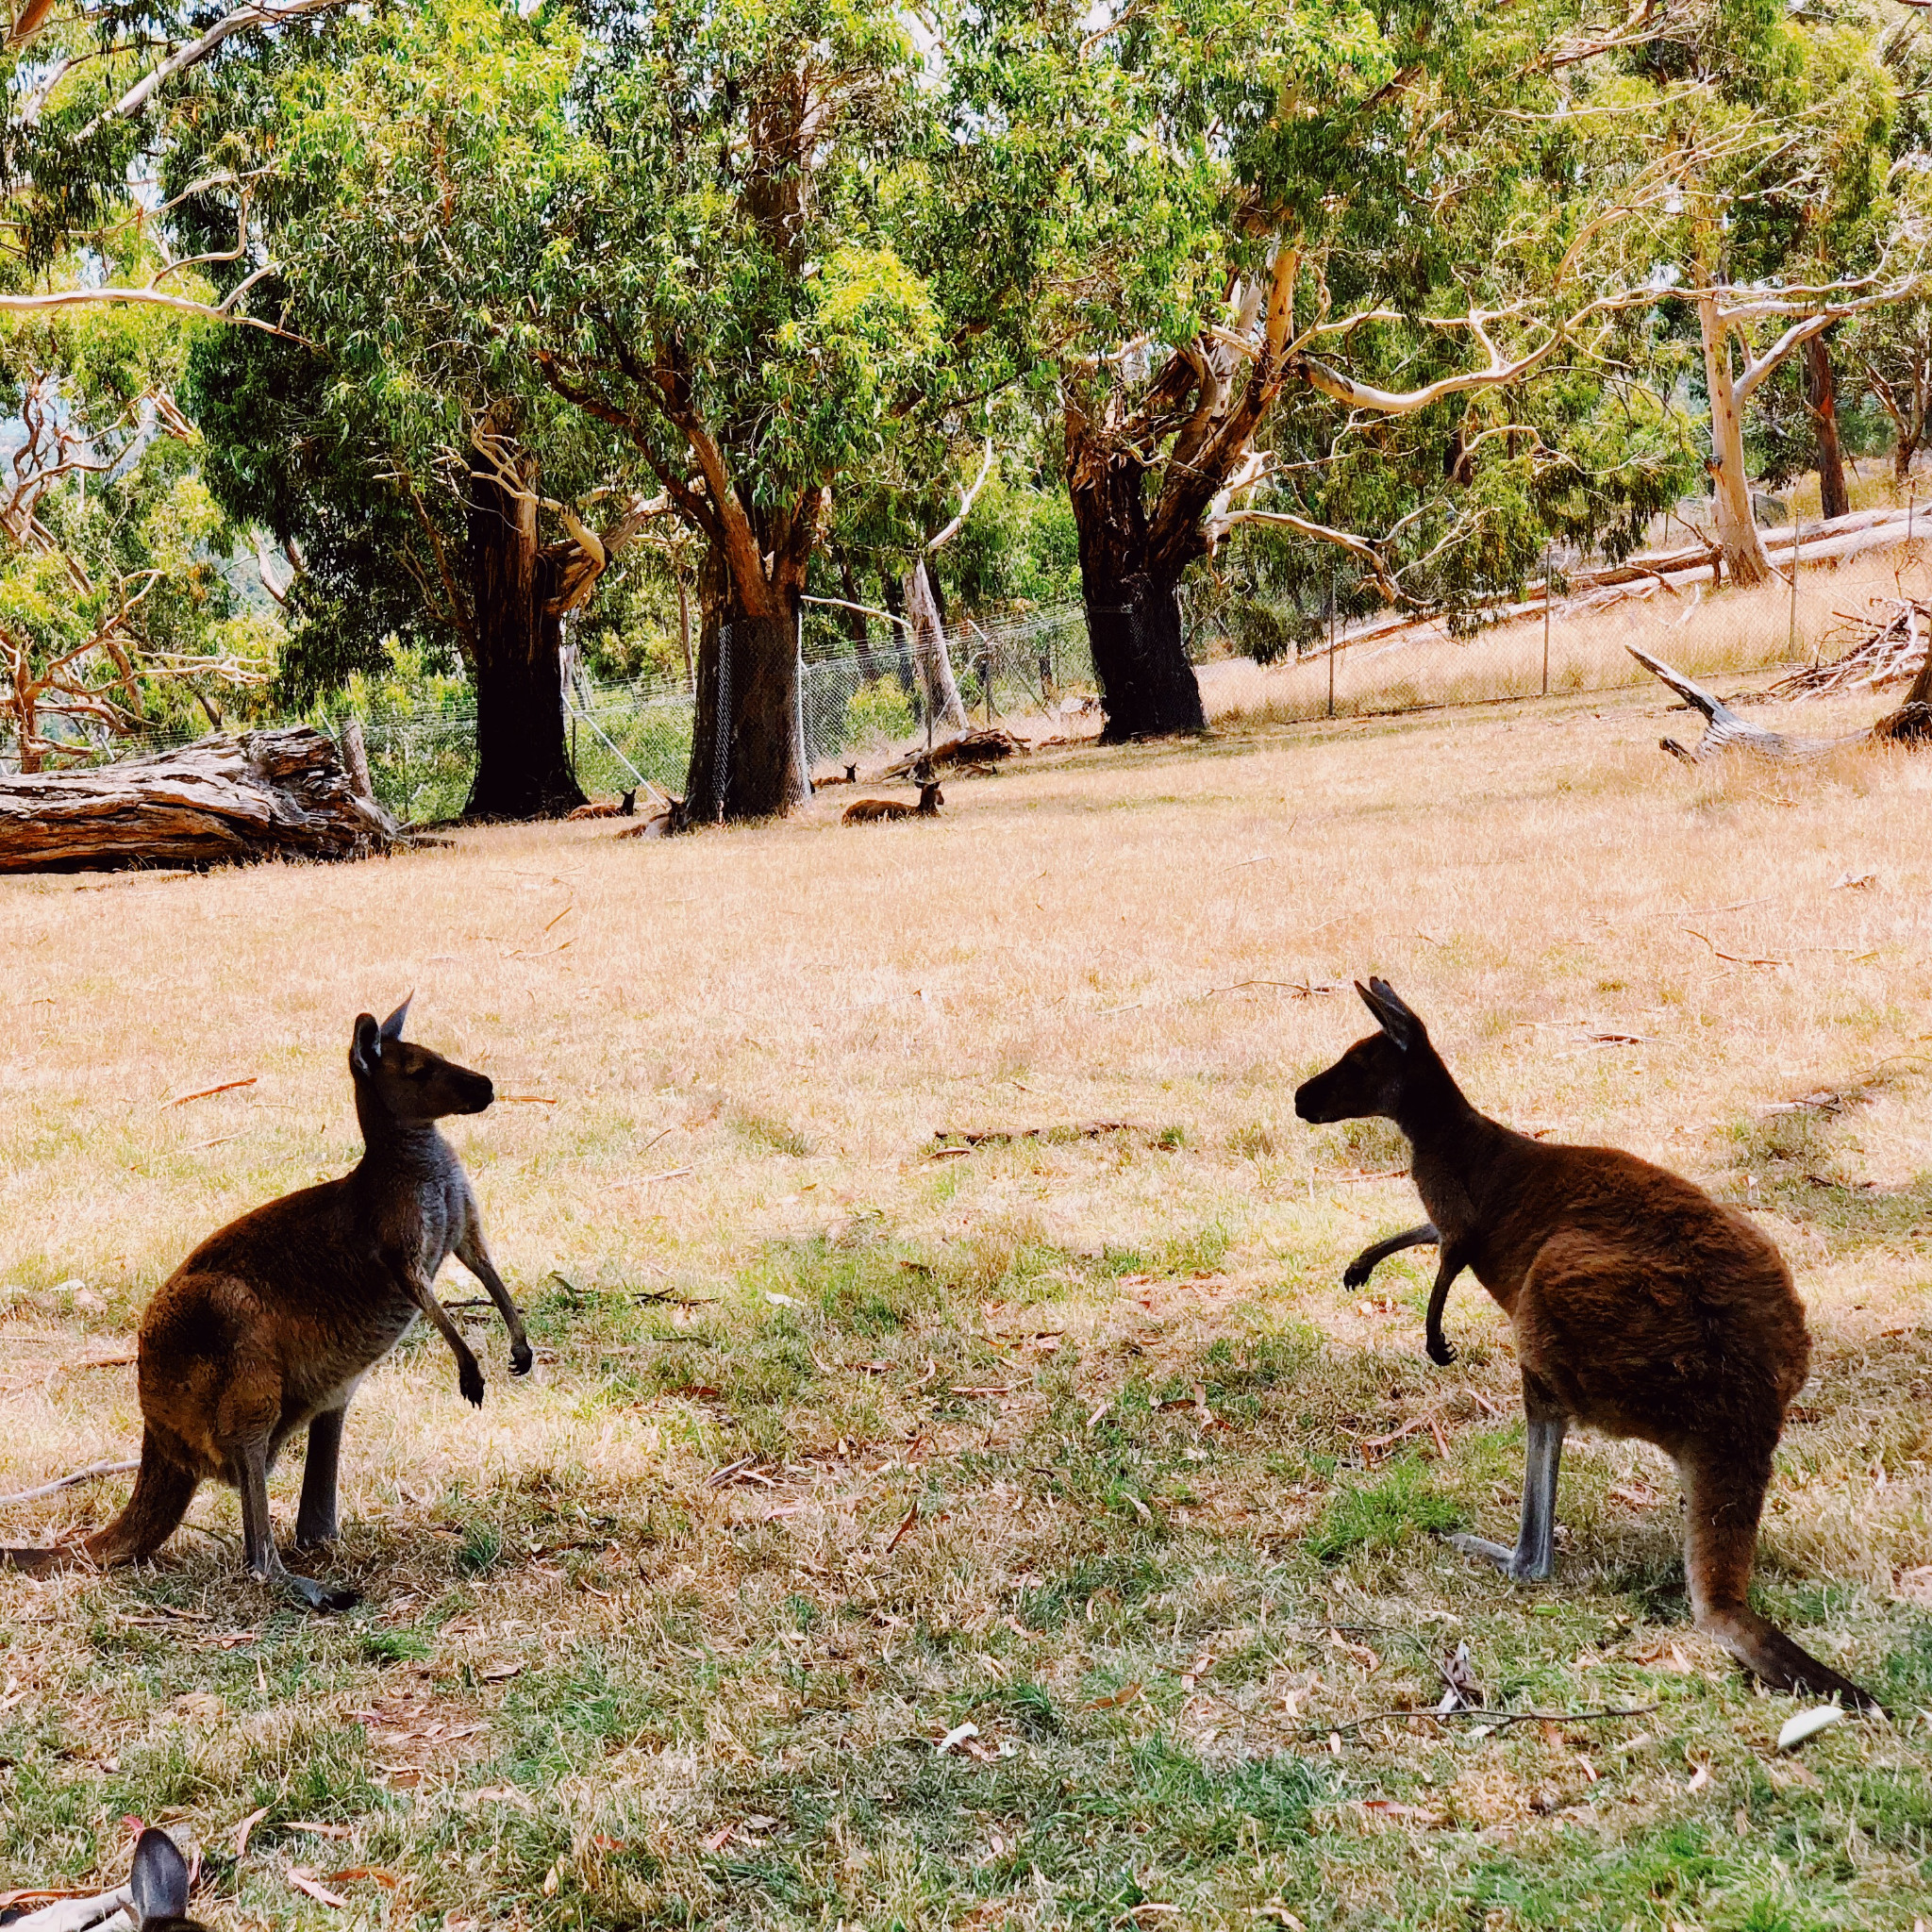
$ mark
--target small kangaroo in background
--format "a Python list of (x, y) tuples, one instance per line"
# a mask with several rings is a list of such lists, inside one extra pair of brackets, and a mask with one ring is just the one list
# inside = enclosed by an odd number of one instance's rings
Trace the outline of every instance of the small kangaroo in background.
[(1391, 1119), (1411, 1142), (1413, 1177), (1431, 1224), (1358, 1256), (1350, 1274), (1397, 1247), (1438, 1238), (1441, 1256), (1426, 1315), (1429, 1354), (1440, 1363), (1452, 1359), (1440, 1325), (1450, 1284), (1469, 1267), (1510, 1318), (1522, 1374), (1528, 1438), (1520, 1535), (1513, 1550), (1471, 1535), (1449, 1540), (1521, 1582), (1547, 1579), (1554, 1567), (1555, 1505), (1562, 1441), (1572, 1422), (1654, 1442), (1675, 1461), (1686, 1491), (1686, 1574), (1696, 1623), (1772, 1689), (1840, 1696), (1849, 1707), (1877, 1708), (1875, 1698), (1806, 1652), (1747, 1605), (1758, 1524), (1786, 1411), (1807, 1377), (1810, 1346), (1804, 1311), (1780, 1252), (1752, 1224), (1683, 1178), (1616, 1149), (1537, 1142), (1481, 1114), (1464, 1097), (1416, 1016), (1383, 979), (1356, 988), (1380, 1027), (1296, 1091), (1296, 1114), (1315, 1124), (1374, 1116)]
[(457, 1358), (460, 1393), (480, 1407), (485, 1385), (475, 1356), (432, 1291), (435, 1275), (452, 1253), (481, 1281), (508, 1326), (512, 1374), (526, 1374), (533, 1358), (517, 1307), (488, 1255), (474, 1192), (458, 1158), (433, 1124), (443, 1116), (482, 1112), (494, 1099), (491, 1080), (402, 1039), (408, 1000), (380, 1025), (366, 1012), (356, 1020), (349, 1061), (365, 1155), (349, 1174), (276, 1199), (232, 1223), (197, 1246), (152, 1299), (139, 1330), (138, 1382), (144, 1429), (140, 1466), (128, 1504), (109, 1524), (75, 1546), (0, 1550), (0, 1564), (41, 1574), (85, 1561), (105, 1565), (145, 1560), (173, 1534), (203, 1479), (230, 1483), (240, 1491), (247, 1570), (325, 1611), (351, 1607), (358, 1596), (286, 1572), (272, 1536), (266, 1479), (288, 1438), (306, 1426), (308, 1446), (295, 1537), (301, 1549), (329, 1543), (338, 1536), (338, 1459), (346, 1407), (366, 1373), (394, 1347), (421, 1313), (435, 1325)]
[(919, 802), (916, 808), (899, 801), (872, 799), (858, 800), (846, 807), (841, 816), (841, 824), (854, 824), (910, 819), (916, 817), (937, 817), (940, 806), (944, 803), (940, 784), (934, 780), (921, 783)]

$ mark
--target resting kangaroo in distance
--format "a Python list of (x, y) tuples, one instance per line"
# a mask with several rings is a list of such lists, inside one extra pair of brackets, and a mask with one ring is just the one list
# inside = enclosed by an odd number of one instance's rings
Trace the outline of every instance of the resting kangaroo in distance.
[(474, 1355), (432, 1290), (437, 1272), (453, 1253), (483, 1284), (508, 1325), (512, 1374), (526, 1374), (533, 1357), (518, 1309), (486, 1251), (475, 1198), (458, 1158), (433, 1124), (443, 1116), (482, 1112), (494, 1099), (491, 1080), (402, 1038), (408, 1000), (380, 1025), (366, 1012), (356, 1020), (349, 1061), (365, 1155), (351, 1174), (266, 1203), (204, 1241), (159, 1289), (143, 1315), (138, 1342), (138, 1384), (144, 1428), (140, 1468), (128, 1504), (109, 1524), (75, 1546), (0, 1550), (0, 1564), (38, 1573), (83, 1562), (108, 1565), (149, 1558), (176, 1528), (203, 1479), (231, 1483), (241, 1493), (246, 1567), (257, 1579), (282, 1587), (320, 1610), (349, 1608), (358, 1597), (286, 1572), (271, 1533), (266, 1479), (288, 1438), (306, 1425), (308, 1443), (295, 1541), (302, 1549), (333, 1541), (338, 1534), (338, 1460), (345, 1410), (364, 1374), (398, 1343), (420, 1312), (435, 1325), (457, 1358), (460, 1393), (480, 1407), (485, 1385)]
[(190, 1874), (186, 1861), (170, 1835), (160, 1828), (151, 1826), (142, 1831), (135, 1848), (130, 1881), (131, 1901), (137, 1932), (206, 1932), (206, 1928), (188, 1915)]
[(574, 808), (567, 816), (572, 820), (580, 820), (617, 817), (628, 818), (635, 815), (638, 788), (621, 792), (620, 801), (594, 801)]
[(936, 817), (943, 797), (940, 784), (934, 780), (921, 784), (919, 803), (916, 808), (898, 801), (872, 799), (857, 800), (846, 808), (841, 815), (841, 824), (850, 824), (903, 820), (917, 817)]
[(1529, 1433), (1520, 1535), (1513, 1550), (1470, 1535), (1449, 1541), (1521, 1581), (1544, 1580), (1553, 1571), (1556, 1491), (1563, 1436), (1573, 1422), (1655, 1443), (1676, 1462), (1686, 1493), (1686, 1573), (1695, 1622), (1768, 1686), (1877, 1707), (1872, 1695), (1810, 1656), (1747, 1606), (1757, 1528), (1786, 1410), (1807, 1377), (1810, 1346), (1803, 1308), (1781, 1254), (1757, 1228), (1687, 1180), (1616, 1149), (1538, 1142), (1483, 1116), (1465, 1099), (1416, 1016), (1380, 978), (1356, 988), (1380, 1027), (1296, 1091), (1296, 1114), (1316, 1124), (1374, 1116), (1391, 1119), (1411, 1142), (1413, 1177), (1442, 1251), (1426, 1319), (1431, 1357), (1448, 1361), (1440, 1319), (1451, 1282), (1471, 1268), (1512, 1322)]
[(813, 780), (814, 789), (823, 789), (857, 783), (857, 769), (856, 762), (847, 762), (844, 767), (843, 774), (820, 777)]

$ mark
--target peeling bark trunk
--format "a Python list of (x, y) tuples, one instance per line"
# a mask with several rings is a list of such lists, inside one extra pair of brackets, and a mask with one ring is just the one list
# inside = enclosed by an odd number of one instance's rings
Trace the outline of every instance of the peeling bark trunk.
[(691, 824), (778, 816), (801, 805), (809, 794), (799, 713), (795, 617), (747, 611), (722, 562), (708, 557), (704, 578), (704, 622), (699, 649), (693, 743), (686, 794)]
[(1828, 344), (1823, 335), (1811, 337), (1804, 345), (1806, 406), (1814, 425), (1823, 518), (1828, 519), (1849, 514), (1850, 505), (1839, 430), (1835, 375)]
[(1707, 463), (1713, 486), (1718, 539), (1724, 572), (1734, 583), (1749, 588), (1768, 581), (1774, 574), (1754, 520), (1744, 457), (1741, 413), (1735, 400), (1727, 325), (1720, 319), (1717, 294), (1710, 291), (1697, 301), (1711, 418), (1711, 454)]
[(539, 545), (535, 494), (513, 495), (490, 471), (473, 463), (470, 478), (467, 557), (474, 630), (474, 667), (477, 702), (477, 769), (463, 816), (473, 820), (525, 820), (559, 817), (587, 802), (571, 767), (563, 721), (559, 559)]
[(1197, 680), (1185, 652), (1177, 596), (1179, 570), (1158, 564), (1151, 553), (1140, 461), (1131, 456), (1071, 435), (1069, 484), (1077, 534), (1084, 606), (1105, 718), (1103, 743), (1202, 730), (1206, 723)]
[(905, 605), (911, 632), (911, 648), (926, 716), (937, 725), (955, 730), (964, 730), (967, 720), (947, 649), (943, 621), (934, 585), (924, 558), (921, 557), (906, 578)]

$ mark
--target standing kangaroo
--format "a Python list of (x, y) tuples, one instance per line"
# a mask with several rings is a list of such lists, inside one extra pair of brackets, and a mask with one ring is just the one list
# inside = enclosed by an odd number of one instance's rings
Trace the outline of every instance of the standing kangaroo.
[(271, 1533), (266, 1478), (287, 1439), (306, 1425), (308, 1444), (295, 1540), (301, 1549), (329, 1543), (338, 1536), (338, 1459), (346, 1408), (364, 1374), (396, 1345), (420, 1313), (436, 1326), (457, 1358), (460, 1393), (480, 1407), (485, 1385), (474, 1355), (432, 1291), (435, 1274), (453, 1253), (484, 1285), (509, 1328), (512, 1374), (526, 1374), (533, 1358), (519, 1311), (485, 1249), (476, 1200), (459, 1160), (433, 1124), (443, 1116), (482, 1112), (494, 1099), (491, 1080), (401, 1038), (408, 1000), (379, 1025), (369, 1013), (357, 1018), (349, 1059), (365, 1156), (349, 1174), (271, 1201), (214, 1234), (192, 1252), (149, 1303), (139, 1335), (138, 1384), (145, 1432), (131, 1499), (111, 1524), (75, 1546), (0, 1550), (0, 1565), (43, 1573), (82, 1561), (105, 1565), (145, 1560), (173, 1534), (203, 1479), (230, 1483), (240, 1491), (247, 1570), (325, 1611), (351, 1607), (358, 1597), (287, 1572)]
[(1432, 1222), (1357, 1258), (1351, 1275), (1398, 1246), (1439, 1239), (1441, 1257), (1427, 1312), (1428, 1353), (1440, 1363), (1452, 1359), (1440, 1324), (1450, 1284), (1471, 1268), (1512, 1322), (1529, 1434), (1520, 1533), (1514, 1549), (1465, 1535), (1449, 1541), (1522, 1582), (1547, 1579), (1554, 1566), (1555, 1503), (1562, 1441), (1572, 1421), (1655, 1443), (1676, 1462), (1686, 1491), (1686, 1571), (1695, 1622), (1772, 1689), (1840, 1696), (1851, 1707), (1877, 1708), (1871, 1694), (1810, 1656), (1747, 1606), (1760, 1513), (1786, 1410), (1807, 1377), (1810, 1345), (1802, 1307), (1779, 1251), (1754, 1226), (1685, 1179), (1615, 1149), (1542, 1143), (1511, 1131), (1471, 1107), (1429, 1041), (1424, 1024), (1382, 979), (1356, 988), (1380, 1027), (1296, 1091), (1296, 1114), (1318, 1124), (1378, 1115), (1392, 1120), (1411, 1142), (1413, 1179)]

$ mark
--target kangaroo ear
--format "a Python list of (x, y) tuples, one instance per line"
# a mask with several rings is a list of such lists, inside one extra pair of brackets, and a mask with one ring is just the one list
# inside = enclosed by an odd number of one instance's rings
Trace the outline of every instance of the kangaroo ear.
[(381, 1057), (383, 1032), (372, 1013), (362, 1013), (356, 1020), (350, 1058), (353, 1073), (365, 1077), (373, 1074)]
[(188, 1907), (189, 1871), (181, 1853), (168, 1833), (157, 1827), (144, 1829), (135, 1848), (130, 1883), (138, 1924), (144, 1926), (153, 1922), (185, 1918)]
[(1366, 987), (1357, 981), (1357, 991), (1385, 1034), (1400, 1050), (1407, 1051), (1420, 1039), (1425, 1037), (1421, 1021), (1401, 1000), (1386, 981), (1373, 976)]
[(382, 1024), (380, 1030), (381, 1038), (386, 1041), (397, 1041), (401, 1039), (405, 1021), (413, 998), (413, 989), (399, 1006)]

